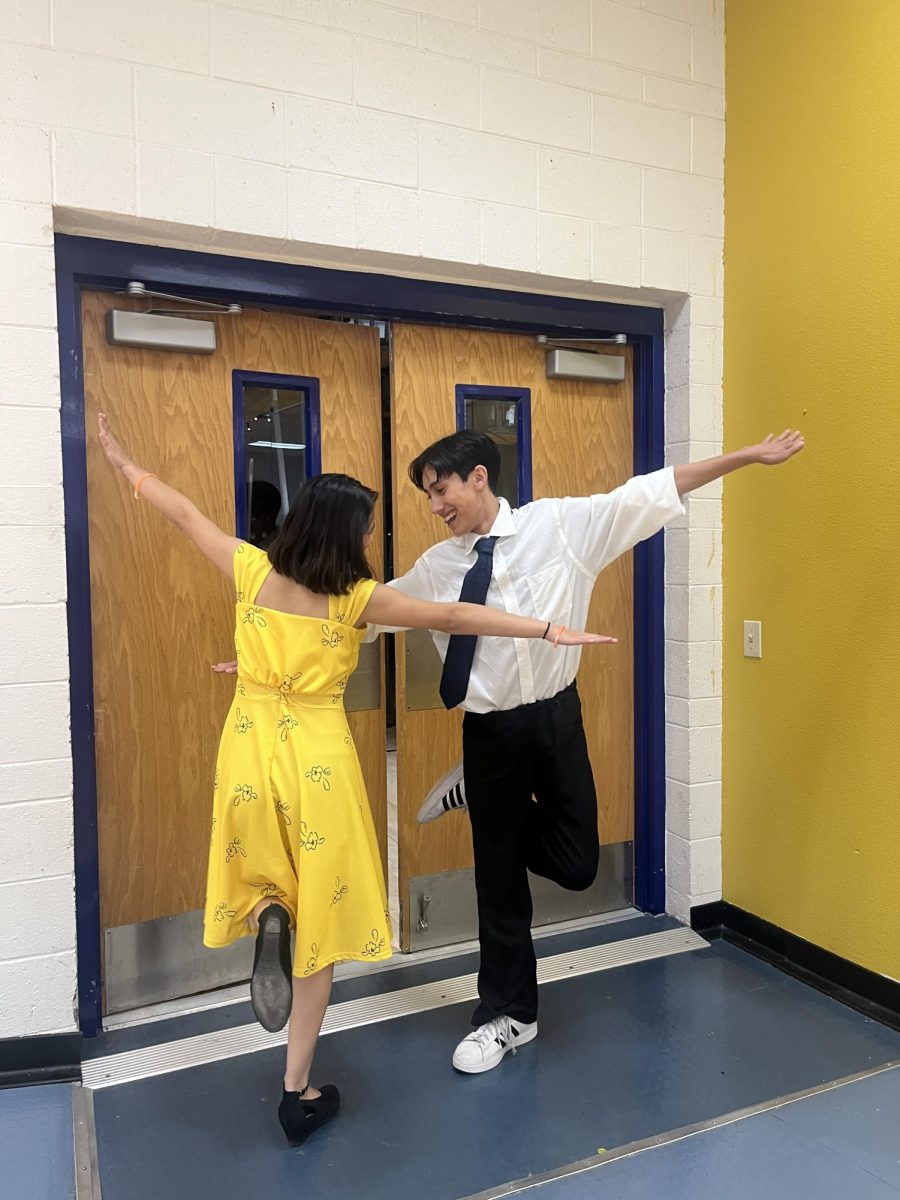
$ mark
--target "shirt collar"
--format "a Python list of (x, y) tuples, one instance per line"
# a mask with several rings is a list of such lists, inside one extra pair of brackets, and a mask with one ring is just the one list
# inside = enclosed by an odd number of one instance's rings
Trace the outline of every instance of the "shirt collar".
[(471, 532), (452, 539), (468, 553), (473, 549), (476, 543), (481, 537), (488, 536), (502, 537), (511, 535), (516, 533), (515, 522), (508, 502), (505, 498), (499, 497), (499, 510), (492, 526), (488, 534)]

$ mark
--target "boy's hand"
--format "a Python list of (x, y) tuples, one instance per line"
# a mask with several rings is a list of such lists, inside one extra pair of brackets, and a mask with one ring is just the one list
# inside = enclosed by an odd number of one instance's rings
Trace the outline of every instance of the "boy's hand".
[(776, 438), (771, 433), (759, 444), (751, 448), (754, 460), (762, 464), (769, 465), (781, 464), (801, 451), (805, 445), (805, 440), (798, 430), (786, 430)]

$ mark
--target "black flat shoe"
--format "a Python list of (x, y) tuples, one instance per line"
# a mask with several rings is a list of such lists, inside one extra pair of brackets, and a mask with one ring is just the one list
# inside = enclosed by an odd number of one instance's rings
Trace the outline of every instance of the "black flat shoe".
[(291, 1011), (293, 994), (292, 985), (290, 945), (290, 917), (285, 907), (273, 902), (260, 913), (250, 991), (253, 1010), (262, 1027), (270, 1032), (281, 1030), (287, 1022)]
[(339, 1111), (340, 1099), (338, 1090), (334, 1085), (326, 1084), (320, 1090), (322, 1095), (315, 1099), (306, 1099), (303, 1092), (284, 1092), (278, 1111), (279, 1120), (291, 1147), (300, 1146), (312, 1133), (335, 1117)]

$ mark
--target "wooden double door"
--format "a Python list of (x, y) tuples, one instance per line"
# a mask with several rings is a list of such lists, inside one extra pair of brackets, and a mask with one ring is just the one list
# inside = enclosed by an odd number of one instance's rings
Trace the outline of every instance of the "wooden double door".
[[(205, 356), (108, 344), (105, 325), (110, 309), (141, 310), (147, 303), (93, 291), (83, 296), (84, 354), (100, 889), (105, 1011), (113, 1011), (204, 990), (247, 977), (252, 946), (247, 938), (231, 952), (205, 951), (199, 941), (215, 754), (234, 679), (211, 673), (210, 664), (231, 656), (234, 595), (227, 582), (148, 506), (134, 502), (120, 476), (108, 469), (94, 435), (97, 413), (105, 410), (133, 456), (187, 494), (223, 528), (237, 529), (252, 480), (252, 446), (281, 446), (317, 469), (345, 471), (378, 489), (391, 488), (393, 571), (399, 575), (445, 531), (406, 477), (406, 463), (425, 445), (458, 426), (460, 386), (489, 398), (499, 389), (517, 389), (529, 399), (531, 449), (523, 443), (534, 497), (608, 490), (631, 474), (631, 381), (610, 386), (546, 380), (543, 352), (531, 337), (437, 327), (391, 324), (389, 381), (378, 326), (251, 309), (217, 319), (217, 350)], [(425, 826), (415, 821), (423, 796), (460, 756), (460, 716), (432, 706), (412, 678), (423, 646), (396, 638), (396, 817), (391, 823), (398, 848), (392, 890), (400, 896), (400, 947), (422, 945), (423, 888), (471, 873), (471, 845), (466, 818), (457, 813)], [(601, 839), (609, 846), (630, 847), (633, 817), (631, 566), (628, 555), (602, 574), (591, 609), (591, 627), (617, 633), (621, 654), (584, 659), (579, 678), (600, 802)], [(378, 642), (365, 655), (363, 684), (347, 703), (387, 871), (389, 836), (384, 650)], [(239, 411), (241, 381), (317, 399), (308, 411), (303, 444), (277, 437), (269, 409)], [(383, 579), (384, 508), (380, 503), (370, 560)], [(391, 472), (383, 472), (383, 395), (389, 388)], [(431, 945), (462, 936), (425, 915)], [(618, 902), (630, 902), (626, 871)], [(279, 480), (298, 479), (297, 464)]]

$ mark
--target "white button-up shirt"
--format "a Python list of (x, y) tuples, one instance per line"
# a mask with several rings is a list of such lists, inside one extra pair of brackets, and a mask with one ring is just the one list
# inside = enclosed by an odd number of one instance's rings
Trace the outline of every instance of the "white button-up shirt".
[[(513, 511), (503, 497), (490, 535), (498, 537), (493, 553), (493, 574), (485, 603), (509, 612), (584, 629), (594, 582), (605, 566), (684, 512), (671, 467), (631, 479), (610, 493), (577, 498), (541, 499)], [(509, 709), (553, 696), (574, 681), (581, 657), (581, 647), (553, 647), (548, 641), (479, 636), (465, 701), (459, 707), (477, 713)], [(471, 533), (450, 538), (428, 549), (407, 573), (389, 584), (410, 597), (445, 602), (458, 600), (465, 575), (478, 558), (474, 545), (483, 534)], [(435, 631), (431, 635), (442, 661), (446, 655), (449, 634)], [(387, 627), (369, 627), (368, 640)]]

